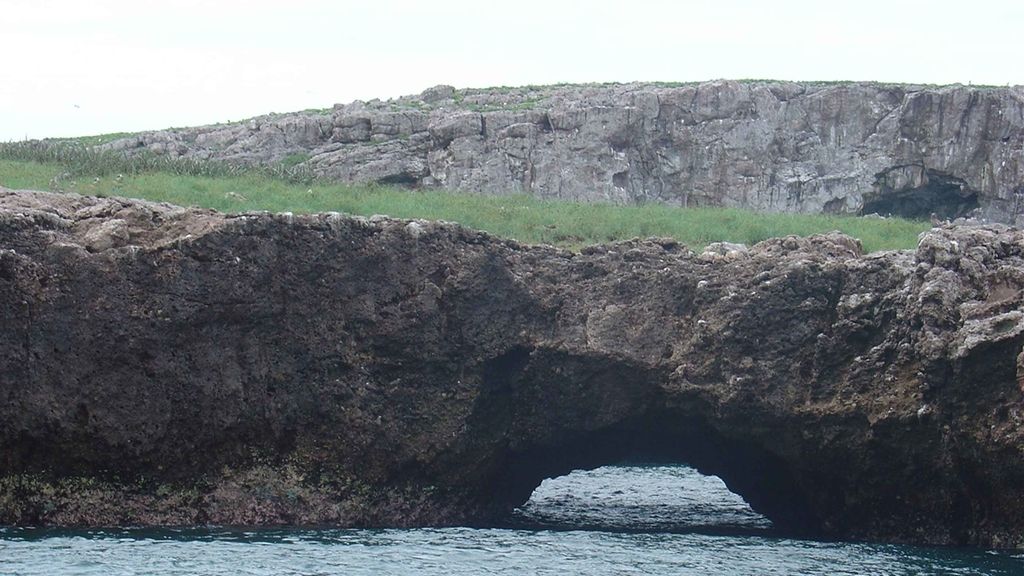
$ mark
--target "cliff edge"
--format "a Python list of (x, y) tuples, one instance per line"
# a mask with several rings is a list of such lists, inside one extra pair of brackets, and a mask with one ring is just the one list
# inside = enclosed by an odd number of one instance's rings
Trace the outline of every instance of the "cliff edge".
[(1004, 223), (1024, 223), (1024, 87), (923, 86), (869, 83), (806, 83), (759, 81), (717, 81), (686, 85), (642, 84), (500, 88), (460, 90), (440, 85), (415, 96), (334, 106), (334, 110), (265, 116), (242, 123), (144, 133), (102, 145), (106, 149), (253, 164), (299, 163), (328, 180), (443, 188), (491, 194), (527, 193), (538, 197), (627, 204), (657, 202), (688, 206), (727, 206), (777, 212), (895, 215), (926, 219), (933, 213), (946, 220), (969, 214)]

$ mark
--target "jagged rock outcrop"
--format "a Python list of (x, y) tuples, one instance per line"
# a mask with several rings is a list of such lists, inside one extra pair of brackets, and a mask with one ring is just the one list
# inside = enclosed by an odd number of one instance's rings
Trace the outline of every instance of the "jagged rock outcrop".
[(334, 106), (334, 111), (267, 116), (243, 123), (146, 133), (107, 144), (104, 148), (129, 151), (146, 150), (179, 156), (255, 164), (301, 161), (316, 174), (333, 180), (438, 187), (495, 194), (526, 193), (540, 197), (623, 203), (662, 202), (681, 205), (735, 206), (767, 211), (894, 214), (923, 219), (934, 213), (949, 220), (975, 210), (992, 221), (1024, 223), (1024, 87), (937, 87), (867, 83), (715, 82), (686, 85), (645, 84), (503, 88), (470, 90), (436, 87), (418, 96)]
[(635, 457), (684, 462), (720, 477), (783, 530), (816, 536), (1008, 547), (1024, 547), (1024, 233), (1003, 226), (933, 229), (915, 251), (862, 254), (858, 241), (840, 234), (779, 238), (748, 248), (721, 245), (697, 254), (670, 240), (631, 241), (570, 252), (543, 246), (525, 246), (446, 223), (322, 215), (223, 214), (138, 201), (0, 190), (0, 523), (57, 525), (190, 524), (397, 526), (498, 522), (546, 477)]

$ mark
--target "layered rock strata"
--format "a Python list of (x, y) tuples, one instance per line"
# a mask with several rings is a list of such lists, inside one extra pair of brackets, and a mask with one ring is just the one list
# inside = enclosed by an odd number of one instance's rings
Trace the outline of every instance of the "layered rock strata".
[(0, 206), (0, 524), (79, 526), (142, 524), (405, 526), (499, 523), (545, 478), (634, 457), (684, 463), (718, 476), (785, 532), (822, 537), (1006, 547), (1024, 547), (1024, 234), (1002, 226), (933, 229), (914, 251), (863, 254), (857, 241), (841, 234), (768, 240), (746, 250), (722, 245), (697, 253), (670, 240), (651, 239), (588, 248), (578, 253), (502, 240), (452, 224), (339, 215), (225, 214), (131, 200), (1, 190)]
[(109, 143), (106, 149), (253, 164), (297, 163), (330, 180), (436, 187), (491, 194), (524, 193), (546, 198), (623, 203), (659, 202), (688, 206), (728, 206), (778, 212), (873, 213), (951, 219), (970, 213), (1001, 222), (1024, 223), (1024, 87), (917, 86), (868, 83), (718, 82), (685, 85), (647, 84), (505, 88), (470, 90), (436, 87), (416, 96), (335, 106), (333, 110), (268, 116), (241, 123), (145, 133)]

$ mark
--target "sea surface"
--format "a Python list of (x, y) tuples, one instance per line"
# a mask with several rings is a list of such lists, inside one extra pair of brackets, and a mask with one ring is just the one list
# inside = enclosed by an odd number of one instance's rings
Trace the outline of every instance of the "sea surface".
[(1024, 575), (1024, 556), (988, 551), (851, 543), (819, 542), (781, 538), (773, 533), (770, 521), (754, 512), (716, 477), (706, 477), (689, 468), (673, 466), (618, 466), (578, 472), (544, 482), (504, 528), (479, 529), (461, 528), (388, 530), (275, 530), (245, 531), (218, 529), (160, 530), (130, 529), (80, 531), (0, 528), (0, 574), (5, 575), (367, 575), (584, 575), (677, 574), (712, 575)]

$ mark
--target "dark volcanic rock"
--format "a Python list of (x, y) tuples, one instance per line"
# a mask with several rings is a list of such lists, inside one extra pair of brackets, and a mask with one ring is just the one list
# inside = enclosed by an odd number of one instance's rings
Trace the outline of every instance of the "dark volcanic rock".
[(461, 90), (440, 86), (416, 96), (336, 106), (333, 111), (266, 116), (243, 123), (145, 133), (104, 145), (106, 149), (155, 152), (177, 156), (252, 164), (274, 164), (295, 153), (310, 156), (304, 164), (323, 177), (341, 181), (441, 187), (495, 194), (523, 193), (574, 200), (746, 207), (765, 211), (893, 214), (924, 219), (933, 213), (950, 220), (979, 208), (982, 216), (1001, 222), (1024, 224), (1024, 88), (891, 85), (870, 83), (714, 82), (687, 85), (644, 84), (507, 88)]
[(684, 462), (718, 476), (778, 526), (798, 534), (925, 543), (1024, 546), (1024, 457), (1022, 439), (1024, 235), (1006, 227), (936, 229), (923, 236), (917, 251), (862, 255), (858, 242), (840, 234), (766, 241), (745, 251), (720, 246), (699, 255), (664, 239), (591, 247), (579, 254), (503, 241), (447, 223), (324, 215), (223, 214), (127, 200), (0, 190), (0, 523), (57, 525), (192, 524), (399, 526), (494, 522), (525, 501), (543, 478), (635, 457)]

